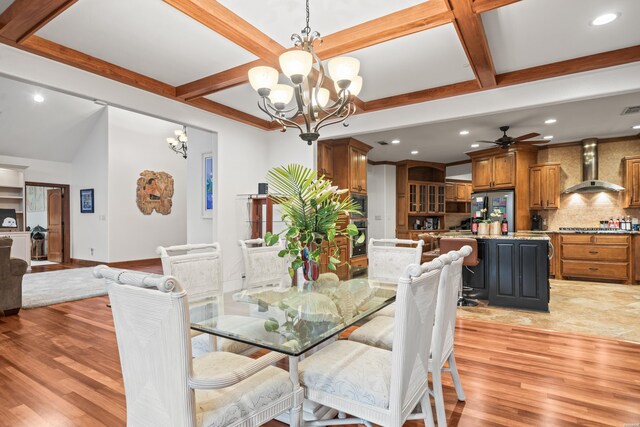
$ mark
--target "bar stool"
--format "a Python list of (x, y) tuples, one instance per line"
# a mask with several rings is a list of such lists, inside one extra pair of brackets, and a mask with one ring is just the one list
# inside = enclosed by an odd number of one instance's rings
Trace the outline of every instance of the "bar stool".
[[(469, 268), (478, 266), (480, 263), (478, 256), (477, 240), (472, 238), (444, 238), (440, 240), (440, 249), (441, 253), (447, 253), (453, 250), (459, 250), (464, 246), (468, 245), (473, 249), (470, 255), (464, 258), (463, 264), (471, 273), (475, 273)], [(477, 306), (478, 302), (471, 297), (471, 293), (475, 290), (463, 283), (462, 284), (458, 301), (458, 306)]]

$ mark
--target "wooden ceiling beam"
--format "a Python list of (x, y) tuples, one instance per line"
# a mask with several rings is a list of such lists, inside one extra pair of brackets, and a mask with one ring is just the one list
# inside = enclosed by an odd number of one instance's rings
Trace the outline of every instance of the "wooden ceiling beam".
[(284, 52), (285, 48), (215, 0), (164, 0), (165, 2), (239, 46), (271, 64), (277, 64), (279, 55)]
[(475, 79), (468, 81), (442, 86), (389, 97), (365, 102), (365, 111), (369, 112), (419, 103), (476, 92), (482, 90)]
[(227, 118), (265, 130), (271, 130), (271, 123), (259, 118), (243, 112), (203, 98), (188, 102), (176, 96), (176, 88), (168, 84), (83, 53), (36, 36), (31, 36), (21, 44), (1, 37), (0, 42), (19, 49), (101, 76), (174, 100), (178, 101)]
[(468, 59), (480, 86), (485, 87), (494, 87), (497, 85), (495, 68), (492, 59), (482, 21), (479, 15), (474, 12), (473, 7), (472, 0), (449, 0), (455, 17), (455, 27)]
[(497, 79), (498, 87), (520, 84), (534, 81), (557, 77), (631, 63), (640, 61), (640, 45), (629, 47), (601, 53), (580, 57), (558, 62), (505, 73), (497, 75)]
[(452, 22), (454, 18), (445, 0), (431, 0), (426, 2), (389, 14), (323, 37), (323, 42), (316, 48), (316, 52), (321, 59), (326, 59), (338, 56), (361, 49)]
[(76, 2), (78, 0), (15, 0), (0, 16), (0, 37), (10, 40), (17, 43), (21, 43), (36, 32), (54, 18)]
[(249, 82), (248, 81), (248, 70), (256, 66), (272, 65), (269, 62), (260, 59), (202, 78), (198, 80), (181, 85), (176, 88), (176, 95), (188, 101), (192, 99), (208, 95), (215, 92)]
[(520, 1), (522, 0), (473, 0), (473, 11), (477, 14), (483, 13), (488, 11), (506, 6)]

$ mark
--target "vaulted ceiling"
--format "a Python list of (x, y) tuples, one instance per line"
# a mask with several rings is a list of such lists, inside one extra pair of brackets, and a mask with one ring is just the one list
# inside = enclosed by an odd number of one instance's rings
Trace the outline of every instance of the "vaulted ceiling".
[[(458, 0), (341, 0), (311, 0), (311, 27), (323, 34), (323, 43), (315, 49), (323, 60), (346, 53), (360, 59), (364, 85), (357, 104), (359, 114), (575, 73), (640, 61), (640, 32), (636, 29), (640, 14), (640, 2), (636, 0)], [(247, 70), (257, 64), (277, 65), (278, 55), (291, 46), (290, 33), (299, 32), (304, 23), (304, 3), (299, 0), (0, 0), (0, 42), (266, 130), (277, 128), (262, 117), (256, 106), (257, 96), (247, 83)], [(593, 18), (605, 12), (620, 13), (620, 18), (613, 24), (597, 27), (588, 24)]]

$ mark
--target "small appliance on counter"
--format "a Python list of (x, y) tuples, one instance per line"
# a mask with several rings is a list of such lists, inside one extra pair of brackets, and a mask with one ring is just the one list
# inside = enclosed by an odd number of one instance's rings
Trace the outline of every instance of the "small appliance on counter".
[(534, 231), (542, 231), (542, 218), (539, 214), (535, 214), (531, 216), (531, 230)]

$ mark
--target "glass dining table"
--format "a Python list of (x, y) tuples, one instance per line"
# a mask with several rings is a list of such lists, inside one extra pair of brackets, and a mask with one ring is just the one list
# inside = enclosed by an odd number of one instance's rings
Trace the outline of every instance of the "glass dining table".
[[(321, 279), (315, 282), (308, 282), (301, 286), (284, 287), (268, 287), (228, 292), (221, 298), (205, 298), (190, 302), (191, 329), (287, 355), (289, 359), (289, 372), (292, 383), (298, 387), (298, 361), (307, 353), (315, 351), (321, 344), (334, 339), (343, 331), (395, 301), (396, 284), (369, 279), (366, 275), (338, 281)], [(305, 421), (325, 417), (318, 407), (308, 412), (305, 404)]]

